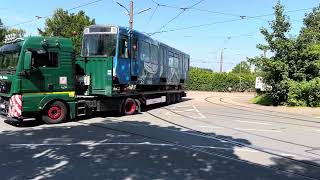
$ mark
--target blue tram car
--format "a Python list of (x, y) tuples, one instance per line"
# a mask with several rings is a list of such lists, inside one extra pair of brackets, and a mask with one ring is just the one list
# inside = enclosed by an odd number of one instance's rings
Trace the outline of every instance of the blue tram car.
[[(157, 41), (147, 35), (134, 30), (132, 32), (129, 28), (109, 25), (93, 25), (86, 28), (85, 27), (83, 40), (82, 57), (110, 58), (112, 62), (112, 72), (103, 72), (108, 74), (112, 73), (112, 86), (113, 90), (117, 90), (123, 92), (129, 89), (138, 91), (157, 90), (182, 90), (186, 82), (188, 75), (190, 59), (189, 55), (165, 44)], [(96, 81), (96, 87), (98, 82)]]

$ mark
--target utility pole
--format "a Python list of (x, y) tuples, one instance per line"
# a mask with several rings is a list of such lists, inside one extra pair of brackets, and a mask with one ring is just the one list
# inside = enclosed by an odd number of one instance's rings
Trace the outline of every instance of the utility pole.
[(137, 13), (134, 13), (134, 4), (133, 0), (130, 0), (130, 7), (129, 9), (127, 8), (119, 2), (116, 1), (116, 2), (118, 5), (126, 10), (126, 13), (129, 17), (129, 27), (132, 33), (133, 28), (134, 18), (134, 16), (136, 14), (140, 14), (151, 9), (152, 8), (148, 8), (138, 11)]
[(223, 60), (224, 56), (223, 58), (224, 54), (224, 49), (223, 47), (221, 51), (220, 64), (220, 73), (224, 72), (223, 71)]
[(243, 74), (241, 74), (242, 68), (242, 60), (240, 63), (240, 91), (242, 91), (242, 79), (241, 75)]
[(133, 21), (134, 11), (133, 13), (134, 6), (133, 8), (134, 4), (133, 0), (131, 0), (130, 3), (130, 8), (129, 17), (130, 15), (129, 24), (130, 30), (133, 30)]

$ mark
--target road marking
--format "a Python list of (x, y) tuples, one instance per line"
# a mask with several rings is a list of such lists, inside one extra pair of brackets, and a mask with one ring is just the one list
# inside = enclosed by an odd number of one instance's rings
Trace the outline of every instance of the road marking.
[[(173, 116), (171, 115), (178, 116), (182, 116), (174, 113), (182, 113), (186, 112), (197, 113), (198, 116), (190, 116), (189, 114), (189, 117), (197, 119), (204, 119), (207, 117), (205, 116), (199, 111), (195, 105), (191, 104), (192, 105), (175, 106), (170, 107), (168, 111), (168, 112), (165, 113), (166, 116)], [(194, 109), (184, 109), (186, 110), (176, 109), (179, 107), (190, 107), (190, 106)], [(172, 111), (174, 112), (170, 112), (170, 110)]]
[(285, 153), (280, 153), (281, 156), (294, 157), (296, 157), (296, 155)]
[(253, 129), (239, 128), (234, 128), (238, 130), (249, 131), (255, 131), (268, 132), (281, 133), (284, 131), (274, 130), (260, 129)]
[(181, 108), (193, 106), (191, 105), (176, 105), (171, 108)]
[(35, 143), (29, 144), (10, 144), (10, 146), (19, 147), (29, 147), (46, 146), (97, 146), (114, 145), (142, 145), (159, 146), (173, 146), (173, 144), (155, 143), (146, 142), (136, 143), (100, 143), (84, 142), (80, 142), (78, 143), (45, 143), (33, 144)]
[(223, 147), (207, 146), (192, 146), (198, 148), (213, 149), (226, 150), (239, 151), (248, 152), (252, 152), (256, 153), (260, 151), (248, 149), (245, 149), (237, 147), (232, 148), (234, 147), (229, 148), (227, 147)]
[[(78, 143), (54, 143), (48, 144), (44, 143), (34, 144), (10, 144), (11, 146), (18, 147), (25, 147), (29, 148), (30, 147), (49, 146), (94, 146), (92, 145), (97, 146), (116, 145), (141, 145), (160, 146), (175, 146), (174, 144), (156, 143), (145, 142), (139, 143), (89, 143), (85, 142), (81, 143), (82, 142)], [(256, 150), (247, 149), (245, 149), (238, 147), (226, 147), (208, 146), (196, 145), (192, 145), (193, 149), (194, 148), (213, 149), (233, 151), (253, 152), (260, 152)]]
[(237, 122), (246, 123), (256, 124), (265, 125), (273, 125), (269, 123), (258, 122), (254, 121), (246, 121), (240, 120), (236, 120)]
[(207, 117), (205, 116), (198, 110), (196, 106), (192, 104), (193, 107), (200, 117), (198, 118), (203, 119), (205, 119)]
[(193, 109), (188, 109), (184, 110), (175, 110), (173, 111), (179, 113), (183, 112), (187, 112), (196, 111)]
[[(165, 114), (165, 116), (170, 116), (181, 117), (181, 116), (170, 111), (167, 111)], [(174, 110), (174, 112), (175, 112), (175, 111)]]
[(217, 129), (224, 129), (224, 127), (216, 126), (199, 126), (197, 127), (204, 128)]

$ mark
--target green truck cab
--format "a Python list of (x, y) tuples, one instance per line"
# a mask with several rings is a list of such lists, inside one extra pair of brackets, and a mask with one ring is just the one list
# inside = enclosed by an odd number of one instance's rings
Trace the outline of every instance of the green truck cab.
[(45, 122), (50, 123), (59, 122), (67, 117), (72, 118), (76, 116), (75, 112), (76, 102), (75, 88), (74, 53), (72, 41), (70, 39), (53, 37), (28, 37), (23, 39), (17, 39), (13, 38), (12, 41), (7, 41), (0, 49), (0, 106), (1, 114), (9, 118), (19, 119), (23, 117), (41, 117)]

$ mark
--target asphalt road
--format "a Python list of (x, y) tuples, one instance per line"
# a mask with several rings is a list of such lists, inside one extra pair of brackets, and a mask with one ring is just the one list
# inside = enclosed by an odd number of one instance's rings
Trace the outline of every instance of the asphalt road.
[(279, 112), (273, 109), (244, 104), (253, 96), (249, 94), (211, 94), (191, 93), (192, 94), (181, 103), (159, 107), (153, 107), (142, 113), (134, 116), (117, 117), (109, 115), (55, 125), (44, 125), (32, 120), (26, 122), (18, 126), (0, 120), (0, 171), (1, 179), (125, 179), (223, 179), (252, 180), (275, 179), (279, 180), (290, 179), (298, 180), (303, 179), (320, 179), (320, 119), (313, 115), (305, 114), (291, 113)]

